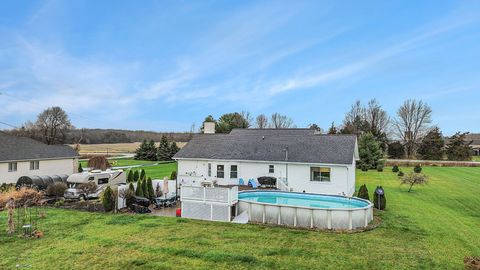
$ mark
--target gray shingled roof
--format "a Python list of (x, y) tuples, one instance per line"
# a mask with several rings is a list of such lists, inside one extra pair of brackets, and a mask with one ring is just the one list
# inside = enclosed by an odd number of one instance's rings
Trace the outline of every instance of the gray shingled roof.
[(13, 136), (0, 132), (0, 162), (5, 161), (33, 160), (38, 159), (67, 158), (73, 158), (79, 155), (71, 147), (64, 145), (47, 145), (29, 138)]
[(314, 130), (300, 129), (280, 129), (276, 130), (270, 129), (245, 129), (241, 130), (234, 130), (229, 134), (205, 134), (194, 136), (173, 158), (178, 159), (186, 158), (201, 159), (240, 160), (265, 161), (285, 161), (285, 150), (288, 146), (288, 162), (315, 163), (342, 164), (351, 164), (354, 156), (356, 144), (356, 136), (352, 135), (333, 135), (315, 134)]

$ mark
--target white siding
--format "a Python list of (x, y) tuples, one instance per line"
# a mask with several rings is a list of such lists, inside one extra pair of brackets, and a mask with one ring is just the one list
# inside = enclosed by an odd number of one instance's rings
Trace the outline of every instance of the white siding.
[[(178, 160), (178, 179), (180, 183), (191, 185), (200, 185), (200, 182), (204, 180), (216, 181), (221, 185), (231, 185), (238, 184), (241, 177), (246, 184), (250, 178), (256, 179), (262, 176), (269, 176), (276, 177), (277, 179), (286, 177), (287, 165), (288, 167), (288, 184), (292, 191), (301, 192), (341, 195), (342, 194), (350, 196), (353, 195), (355, 188), (355, 162), (349, 165), (309, 164), (289, 163), (288, 165), (284, 163), (266, 162), (234, 161), (209, 160)], [(327, 167), (331, 169), (331, 182), (326, 182), (310, 181), (310, 167)], [(225, 178), (217, 178), (217, 164), (225, 165)], [(230, 165), (237, 165), (238, 177), (234, 179), (230, 179)], [(212, 175), (208, 178), (208, 163), (212, 163)], [(269, 173), (269, 165), (274, 165), (274, 173)]]
[(13, 172), (8, 172), (8, 162), (4, 162), (0, 163), (0, 183), (16, 183), (18, 179), (22, 176), (32, 176), (36, 175), (41, 176), (47, 175), (62, 174), (70, 175), (75, 172), (77, 168), (78, 160), (76, 159), (61, 159), (57, 160), (39, 160), (39, 170), (30, 170), (30, 161), (17, 161), (17, 171)]

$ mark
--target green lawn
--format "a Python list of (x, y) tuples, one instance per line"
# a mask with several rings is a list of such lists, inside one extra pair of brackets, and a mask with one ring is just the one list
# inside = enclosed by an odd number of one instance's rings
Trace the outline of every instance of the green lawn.
[[(149, 161), (129, 159), (113, 159), (109, 160), (113, 166), (128, 166), (137, 165), (150, 164), (161, 163), (153, 166), (147, 166), (139, 168), (133, 168), (133, 170), (141, 170), (142, 168), (145, 170), (147, 177), (152, 177), (152, 179), (162, 179), (166, 176), (170, 176), (172, 171), (177, 170), (177, 162), (169, 162)], [(81, 161), (83, 167), (87, 167), (87, 161)], [(113, 165), (113, 160), (115, 162)]]
[[(118, 215), (50, 209), (45, 219), (41, 220), (41, 228), (45, 233), (45, 237), (38, 240), (27, 240), (16, 237), (7, 237), (5, 233), (6, 219), (4, 211), (0, 216), (0, 269), (15, 269), (16, 264), (32, 266), (27, 269), (224, 269), (228, 268), (243, 269), (463, 269), (463, 256), (480, 255), (480, 168), (461, 168), (431, 167), (423, 170), (431, 178), (427, 186), (414, 188), (412, 193), (406, 192), (407, 188), (399, 185), (397, 178), (392, 172), (358, 172), (358, 186), (366, 182), (371, 195), (376, 185), (384, 185), (387, 198), (387, 210), (378, 215), (383, 219), (380, 227), (368, 232), (350, 234), (310, 231), (255, 225), (245, 225), (137, 215)], [(404, 168), (405, 173), (412, 168)]]

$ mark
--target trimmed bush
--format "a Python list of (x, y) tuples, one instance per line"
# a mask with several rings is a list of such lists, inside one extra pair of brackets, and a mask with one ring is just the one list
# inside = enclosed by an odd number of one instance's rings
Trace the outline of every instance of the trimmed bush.
[(82, 173), (84, 171), (82, 167), (82, 165), (80, 162), (78, 168), (78, 173)]
[[(378, 195), (375, 191), (374, 193), (374, 207), (380, 210), (384, 210), (386, 207), (386, 198), (385, 193), (382, 195)], [(377, 186), (377, 190), (379, 188), (383, 188), (381, 186)]]
[(130, 183), (128, 188), (128, 192), (124, 193), (126, 194), (125, 198), (127, 207), (128, 207), (132, 204), (134, 200), (133, 201), (133, 197), (135, 194), (135, 189), (132, 183)]
[(172, 171), (172, 172), (170, 176), (170, 180), (175, 180), (177, 177), (177, 171)]
[(139, 174), (138, 170), (135, 170), (133, 177), (133, 181), (136, 182), (138, 181), (140, 177), (139, 178)]
[(417, 173), (421, 173), (422, 172), (422, 168), (419, 164), (414, 167), (414, 172)]
[(394, 165), (392, 168), (392, 172), (396, 173), (400, 171), (398, 165)]
[(137, 196), (144, 197), (143, 185), (141, 180), (137, 182), (136, 192), (135, 190), (136, 197)]
[(51, 196), (56, 198), (61, 197), (63, 196), (66, 189), (67, 189), (67, 185), (65, 183), (61, 182), (55, 182), (55, 183), (48, 185), (46, 189), (46, 195)]
[(370, 200), (369, 197), (368, 189), (367, 188), (365, 184), (361, 186), (360, 186), (357, 196), (358, 197), (366, 200)]
[(376, 169), (377, 169), (378, 172), (383, 172), (384, 168), (384, 165), (382, 164), (378, 164)]
[(109, 212), (113, 210), (115, 206), (115, 201), (113, 194), (113, 192), (110, 186), (107, 186), (103, 194), (102, 199), (102, 204), (106, 212)]
[(145, 198), (149, 198), (149, 192), (148, 188), (147, 179), (143, 179), (142, 182), (142, 187), (144, 195)]
[(147, 185), (149, 197), (150, 198), (152, 199), (155, 198), (155, 191), (154, 191), (151, 177), (148, 177), (147, 181)]
[(127, 182), (130, 183), (134, 182), (134, 178), (133, 171), (131, 170), (129, 170), (127, 177)]
[(146, 174), (144, 169), (142, 169), (140, 173), (140, 179), (142, 180), (146, 180)]
[(404, 175), (405, 174), (401, 171), (399, 171), (397, 175), (400, 177), (403, 177)]

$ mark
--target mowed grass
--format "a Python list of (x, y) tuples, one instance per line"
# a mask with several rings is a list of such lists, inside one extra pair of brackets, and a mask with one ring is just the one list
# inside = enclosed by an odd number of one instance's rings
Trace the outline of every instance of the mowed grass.
[[(154, 164), (158, 163), (157, 165), (149, 166), (145, 166), (137, 168), (132, 168), (132, 170), (139, 170), (144, 169), (146, 173), (147, 177), (151, 177), (153, 179), (162, 179), (165, 177), (170, 177), (172, 171), (177, 171), (177, 162), (171, 162), (149, 161), (142, 160), (126, 159), (109, 159), (110, 163), (114, 166), (128, 166), (139, 165)], [(87, 167), (87, 161), (81, 161), (82, 167)], [(124, 170), (128, 173), (128, 169)]]
[[(397, 176), (388, 170), (384, 172), (358, 172), (357, 185), (366, 183), (371, 195), (378, 184), (386, 189), (387, 210), (377, 214), (382, 218), (381, 226), (371, 231), (360, 233), (335, 233), (293, 229), (249, 224), (245, 225), (191, 220), (169, 217), (155, 217), (139, 215), (119, 215), (48, 209), (46, 218), (41, 220), (40, 225), (46, 236), (37, 240), (28, 240), (16, 237), (7, 237), (4, 229), (0, 230), (0, 269), (15, 269), (16, 264), (33, 269), (257, 269), (463, 269), (463, 256), (480, 255), (480, 168), (458, 168), (430, 167), (423, 170), (431, 178), (428, 185), (414, 188), (412, 193), (407, 193), (407, 187), (399, 185)], [(6, 228), (6, 212), (0, 214), (0, 226)], [(412, 168), (402, 168), (405, 173)]]

